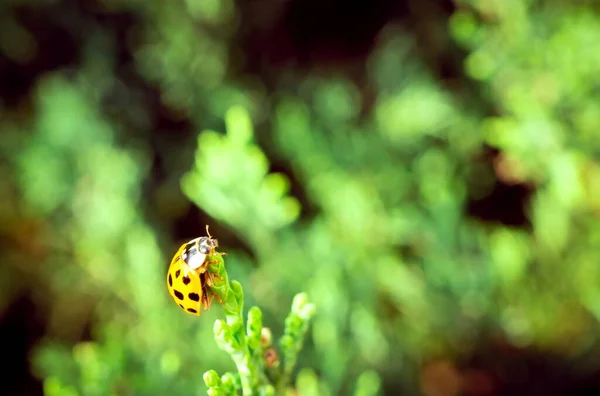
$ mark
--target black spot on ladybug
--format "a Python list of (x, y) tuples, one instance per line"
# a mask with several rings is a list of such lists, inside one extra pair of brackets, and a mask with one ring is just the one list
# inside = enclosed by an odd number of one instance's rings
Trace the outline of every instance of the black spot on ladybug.
[(194, 301), (198, 301), (200, 300), (200, 296), (196, 293), (189, 293), (188, 296), (190, 300)]
[(187, 311), (191, 313), (197, 313), (197, 311), (193, 308), (188, 308)]
[(172, 287), (173, 284), (171, 274), (169, 274), (168, 279), (169, 286)]
[(180, 274), (181, 270), (177, 270), (175, 273), (175, 277), (178, 278)]
[(174, 290), (174, 293), (175, 295), (178, 299), (183, 301), (184, 299), (184, 295), (180, 292), (176, 290)]
[(182, 278), (184, 285), (188, 285), (190, 282), (191, 281), (189, 277), (187, 276), (185, 276)]
[(179, 304), (179, 305), (181, 309), (185, 309), (183, 305), (181, 304)]

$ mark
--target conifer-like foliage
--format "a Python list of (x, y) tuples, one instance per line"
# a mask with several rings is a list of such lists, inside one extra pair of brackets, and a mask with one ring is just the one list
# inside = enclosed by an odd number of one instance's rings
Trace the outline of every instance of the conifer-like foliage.
[[(0, 2), (0, 290), (0, 348), (11, 367), (5, 373), (3, 393), (57, 396), (252, 394), (277, 395), (475, 394), (486, 391), (511, 394), (572, 393), (570, 378), (580, 381), (600, 370), (595, 354), (600, 315), (600, 163), (600, 90), (600, 9), (594, 1), (518, 0), (411, 0), (329, 8), (330, 2), (281, 2), (92, 0), (84, 2), (21, 0)], [(201, 235), (207, 223), (227, 255), (209, 270), (222, 275), (210, 291), (221, 299), (199, 317), (183, 314), (167, 293), (165, 273), (178, 245)], [(373, 10), (395, 4), (387, 16)]]

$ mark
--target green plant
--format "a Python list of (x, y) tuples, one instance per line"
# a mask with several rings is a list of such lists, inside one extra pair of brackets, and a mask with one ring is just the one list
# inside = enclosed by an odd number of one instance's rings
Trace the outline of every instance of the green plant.
[[(247, 332), (243, 331), (243, 293), (238, 282), (217, 281), (212, 291), (223, 301), (227, 320), (216, 322), (214, 329), (218, 345), (231, 355), (238, 368), (238, 374), (225, 373), (220, 379), (215, 371), (206, 372), (204, 379), (212, 394), (231, 394), (242, 389), (245, 381), (251, 389), (256, 385), (263, 394), (286, 394), (290, 385), (303, 395), (324, 395), (335, 394), (347, 389), (347, 379), (342, 377), (347, 364), (345, 350), (331, 342), (331, 323), (344, 309), (344, 303), (332, 304), (329, 298), (336, 291), (340, 268), (336, 260), (324, 255), (318, 244), (326, 243), (326, 237), (320, 240), (308, 237), (303, 225), (297, 223), (300, 211), (300, 202), (289, 193), (290, 182), (284, 174), (269, 172), (270, 165), (267, 157), (254, 140), (255, 134), (249, 112), (241, 106), (233, 106), (225, 114), (226, 133), (206, 130), (199, 134), (194, 166), (181, 180), (182, 191), (189, 199), (215, 219), (235, 229), (239, 236), (251, 245), (261, 265), (249, 275), (244, 269), (250, 267), (238, 252), (230, 252), (231, 268), (243, 280), (253, 280), (247, 289), (249, 297), (261, 304), (268, 315), (273, 313), (273, 300), (293, 297), (279, 292), (298, 279), (309, 279), (313, 276), (315, 281), (297, 286), (311, 295), (325, 296), (328, 300), (314, 319), (315, 329), (311, 333), (314, 342), (333, 345), (333, 349), (327, 348), (324, 358), (328, 363), (316, 365), (315, 369), (327, 368), (317, 376), (313, 370), (304, 367), (292, 381), (294, 368), (313, 309), (304, 293), (296, 295), (278, 346), (282, 355), (282, 364), (267, 364), (272, 355), (265, 358), (264, 353), (269, 351), (270, 342), (259, 345), (259, 334), (270, 331), (262, 327), (262, 311), (255, 307), (249, 310)], [(385, 345), (372, 345), (380, 340), (370, 318), (374, 313), (363, 313), (351, 325), (362, 330), (363, 347), (375, 354)], [(379, 390), (379, 376), (371, 371), (356, 373), (355, 395), (375, 395)], [(301, 249), (291, 238), (295, 232), (307, 243)], [(281, 265), (282, 260), (306, 263), (306, 265)], [(209, 267), (212, 272), (219, 274), (224, 268)], [(227, 279), (225, 271), (221, 278)], [(319, 267), (311, 267), (318, 262)]]
[(247, 324), (245, 332), (243, 314), (244, 296), (241, 284), (236, 281), (229, 282), (222, 255), (214, 255), (209, 258), (215, 262), (209, 265), (209, 272), (215, 275), (213, 286), (209, 288), (222, 305), (227, 320), (217, 319), (214, 326), (214, 335), (219, 348), (230, 354), (237, 367), (237, 374), (226, 373), (220, 378), (214, 369), (204, 373), (204, 380), (208, 388), (208, 395), (232, 395), (241, 390), (244, 395), (260, 394), (265, 395), (284, 394), (297, 360), (297, 356), (301, 349), (311, 319), (315, 311), (315, 305), (309, 302), (306, 294), (300, 292), (294, 299), (291, 312), (285, 322), (285, 331), (279, 342), (284, 364), (279, 364), (279, 354), (273, 349), (269, 349), (271, 342), (270, 330), (263, 327), (261, 309), (255, 306), (249, 310)]

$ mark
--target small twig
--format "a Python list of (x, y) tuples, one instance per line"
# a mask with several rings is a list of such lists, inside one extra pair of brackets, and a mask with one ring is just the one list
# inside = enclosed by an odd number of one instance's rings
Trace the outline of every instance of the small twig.
[(243, 310), (244, 297), (242, 288), (240, 283), (236, 281), (229, 282), (222, 257), (218, 253), (208, 257), (211, 262), (207, 270), (214, 275), (213, 284), (209, 291), (215, 294), (221, 303), (227, 320), (216, 320), (214, 327), (215, 338), (219, 347), (231, 355), (236, 365), (240, 376), (243, 395), (252, 395), (258, 392), (261, 374), (248, 345), (246, 335), (244, 331)]
[(209, 395), (227, 396), (236, 394), (241, 389), (243, 396), (252, 395), (271, 396), (284, 394), (297, 360), (297, 356), (302, 347), (304, 338), (315, 309), (314, 304), (309, 303), (306, 293), (299, 293), (294, 299), (291, 311), (285, 322), (285, 330), (280, 342), (283, 359), (282, 369), (280, 366), (279, 355), (275, 349), (271, 348), (272, 336), (269, 329), (263, 327), (261, 310), (257, 307), (249, 309), (246, 329), (244, 329), (243, 310), (244, 297), (241, 284), (236, 281), (229, 282), (223, 259), (219, 253), (209, 256), (208, 273), (212, 280), (212, 286), (207, 286), (207, 292), (214, 294), (224, 310), (226, 320), (216, 320), (214, 327), (214, 334), (219, 348), (230, 354), (236, 365), (238, 372), (238, 377), (226, 373), (221, 379), (216, 372), (212, 370), (205, 373), (204, 380), (209, 389)]
[(297, 362), (298, 354), (302, 348), (305, 336), (309, 326), (310, 321), (315, 313), (315, 305), (308, 302), (308, 296), (304, 293), (299, 293), (294, 298), (291, 311), (285, 321), (285, 328), (284, 333), (279, 342), (283, 356), (283, 373), (277, 385), (278, 394), (282, 394), (290, 381), (291, 375)]

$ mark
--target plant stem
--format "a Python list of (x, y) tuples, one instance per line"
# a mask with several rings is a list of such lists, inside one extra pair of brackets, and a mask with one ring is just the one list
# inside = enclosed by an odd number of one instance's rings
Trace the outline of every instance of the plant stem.
[(236, 281), (229, 282), (228, 276), (221, 255), (215, 254), (208, 257), (211, 262), (208, 267), (209, 273), (215, 275), (213, 279), (214, 284), (209, 290), (215, 294), (220, 301), (226, 317), (226, 321), (216, 320), (214, 328), (215, 337), (220, 348), (229, 353), (232, 357), (240, 375), (243, 395), (257, 394), (262, 374), (249, 348), (243, 324), (243, 306), (244, 300), (243, 291), (240, 283)]
[(291, 311), (285, 321), (285, 326), (284, 333), (279, 342), (283, 357), (283, 371), (277, 385), (278, 394), (284, 394), (296, 364), (298, 355), (302, 348), (305, 336), (309, 326), (310, 321), (314, 315), (315, 311), (315, 305), (308, 302), (308, 296), (304, 293), (299, 293), (294, 298)]

